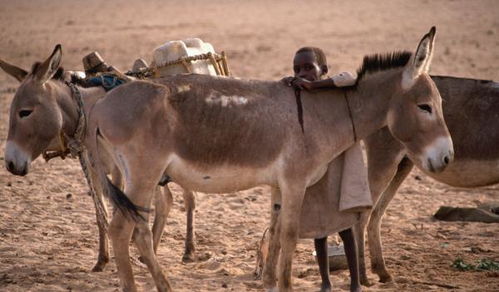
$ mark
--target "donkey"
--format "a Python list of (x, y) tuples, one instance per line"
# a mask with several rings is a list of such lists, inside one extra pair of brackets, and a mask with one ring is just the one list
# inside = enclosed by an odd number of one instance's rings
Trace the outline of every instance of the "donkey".
[[(422, 38), (415, 54), (403, 53), (366, 58), (355, 88), (330, 90), (322, 93), (303, 95), (303, 129), (299, 123), (294, 92), (279, 82), (247, 81), (199, 75), (186, 75), (163, 79), (162, 85), (141, 81), (128, 83), (110, 92), (96, 104), (90, 113), (86, 141), (93, 178), (106, 194), (113, 198), (120, 211), (115, 213), (109, 227), (122, 286), (125, 291), (135, 291), (136, 287), (129, 259), (129, 243), (134, 227), (137, 234), (135, 242), (160, 291), (170, 291), (171, 287), (153, 253), (151, 232), (145, 219), (155, 184), (165, 172), (175, 181), (193, 191), (225, 193), (264, 184), (272, 186), (272, 202), (281, 202), (279, 221), (274, 230), (270, 230), (270, 253), (264, 274), (264, 286), (270, 290), (276, 290), (275, 272), (277, 252), (281, 248), (278, 283), (280, 291), (291, 291), (292, 255), (296, 246), (299, 220), (298, 216), (306, 189), (322, 177), (333, 159), (356, 141), (385, 126), (407, 149), (408, 156), (429, 172), (442, 171), (453, 158), (452, 142), (443, 119), (440, 96), (433, 82), (426, 72), (432, 56), (435, 28)], [(124, 194), (108, 180), (101, 163), (102, 155), (111, 157), (124, 177), (125, 185)], [(363, 105), (352, 112), (349, 108), (349, 102)], [(123, 120), (122, 112), (131, 113)]]
[[(10, 126), (6, 148), (6, 157), (18, 157), (19, 153), (11, 152), (20, 147), (28, 154), (26, 164), (22, 167), (16, 167), (16, 160), (6, 160), (6, 169), (14, 174), (24, 176), (29, 172), (29, 163), (44, 153), (58, 153), (67, 154), (68, 145), (68, 138), (73, 138), (75, 131), (81, 123), (78, 116), (78, 106), (71, 88), (61, 81), (66, 73), (60, 67), (51, 81), (51, 76), (41, 76), (42, 68), (46, 67), (49, 63), (35, 63), (30, 75), (27, 71), (0, 59), (0, 66), (4, 71), (24, 84), (27, 77), (33, 78), (32, 83), (45, 87), (42, 95), (38, 97), (34, 96), (39, 88), (21, 85), (18, 90), (19, 94), (24, 96), (28, 95), (32, 98), (14, 98), (11, 105)], [(109, 254), (107, 230), (108, 220), (107, 209), (102, 200), (102, 192), (91, 192), (94, 202), (99, 233), (99, 249), (97, 261), (91, 271), (95, 272), (102, 271), (109, 260)], [(163, 191), (158, 191), (155, 202), (155, 215), (153, 227), (153, 243), (155, 252), (160, 241), (173, 200), (170, 190), (166, 186)], [(100, 87), (85, 88), (79, 87), (78, 92), (81, 96), (84, 105), (83, 112), (88, 114), (90, 108), (94, 106), (95, 102), (105, 95), (105, 90)], [(192, 260), (194, 251), (193, 236), (193, 229), (188, 227), (185, 245), (184, 261)], [(106, 164), (106, 171), (112, 175), (113, 183), (120, 186), (122, 182), (121, 175), (111, 160), (107, 159)], [(184, 190), (183, 194), (188, 216), (192, 217), (194, 207), (194, 196), (192, 192)], [(192, 218), (187, 225), (192, 226)], [(55, 54), (60, 50), (56, 46)], [(24, 121), (29, 117), (29, 121)], [(16, 147), (11, 146), (16, 143)]]
[[(456, 187), (480, 187), (499, 183), (499, 121), (496, 117), (499, 110), (499, 82), (440, 76), (431, 76), (437, 86), (445, 104), (443, 112), (455, 146), (455, 162), (442, 173), (423, 171), (435, 180)], [(398, 189), (413, 167), (413, 163), (405, 156), (406, 152), (401, 144), (390, 134), (388, 129), (384, 129), (366, 138), (365, 143), (368, 156), (369, 181), (375, 204), (372, 210), (366, 212), (361, 216), (361, 220), (356, 229), (357, 242), (359, 246), (359, 258), (361, 283), (369, 286), (365, 265), (364, 242), (364, 234), (367, 227), (372, 270), (379, 276), (381, 282), (388, 282), (393, 280), (386, 267), (382, 252), (380, 233), (381, 220), (383, 215)]]
[[(431, 76), (437, 87), (445, 104), (443, 108), (444, 117), (452, 137), (456, 152), (453, 163), (441, 173), (425, 172), (436, 180), (457, 187), (475, 187), (486, 186), (499, 183), (498, 159), (499, 155), (499, 141), (495, 138), (499, 128), (499, 120), (493, 118), (499, 110), (499, 83), (491, 81), (443, 76)], [(361, 216), (362, 220), (355, 230), (359, 252), (360, 273), (361, 283), (366, 286), (370, 285), (366, 274), (364, 246), (364, 233), (367, 226), (372, 267), (373, 271), (379, 275), (381, 282), (387, 282), (393, 279), (387, 270), (383, 259), (379, 229), (382, 216), (398, 188), (413, 167), (414, 163), (407, 159), (403, 145), (392, 136), (386, 127), (364, 139), (365, 145), (368, 153), (369, 183), (371, 187), (374, 204), (373, 208)], [(330, 287), (328, 267), (319, 265), (322, 282), (322, 287)], [(492, 215), (484, 218), (490, 221), (496, 220)], [(326, 254), (322, 254), (324, 263), (328, 261)], [(324, 246), (319, 246), (318, 249), (326, 248), (323, 241)], [(266, 258), (266, 253), (260, 257)], [(473, 157), (480, 153), (480, 157)], [(488, 141), (483, 141), (486, 136)], [(480, 210), (476, 211), (481, 216)], [(467, 123), (463, 124), (464, 119)]]
[[(124, 290), (136, 291), (129, 260), (128, 245), (134, 226), (136, 230), (136, 243), (160, 291), (169, 291), (170, 287), (154, 255), (150, 230), (144, 220), (156, 184), (165, 172), (189, 189), (207, 192), (225, 192), (242, 189), (263, 183), (272, 185), (274, 200), (283, 200), (280, 221), (272, 235), (271, 246), (282, 246), (279, 286), (283, 292), (291, 290), (291, 271), (292, 253), (296, 245), (298, 219), (293, 215), (300, 210), (305, 190), (323, 175), (331, 161), (355, 141), (353, 130), (359, 139), (387, 125), (393, 135), (407, 147), (409, 156), (430, 172), (443, 170), (453, 157), (452, 142), (442, 117), (441, 100), (436, 88), (426, 73), (433, 47), (434, 29), (422, 39), (415, 54), (394, 54), (384, 58), (366, 58), (359, 83), (352, 89), (333, 90), (315, 95), (303, 94), (305, 132), (296, 121), (297, 111), (293, 92), (278, 82), (245, 81), (194, 75), (176, 77), (164, 80), (165, 86), (140, 81), (129, 83), (110, 92), (89, 111), (89, 125), (85, 142), (89, 156), (91, 177), (96, 186), (112, 197), (121, 211), (114, 214), (109, 229), (115, 252), (120, 278)], [(36, 116), (33, 104), (58, 102), (60, 95), (70, 96), (69, 89), (62, 83), (50, 79), (58, 67), (61, 59), (60, 47), (56, 47), (53, 54), (24, 79), (14, 99), (15, 108), (11, 107), (10, 126), (5, 160), (10, 171), (19, 174), (26, 173), (30, 161), (40, 154), (40, 149), (24, 148), (17, 127), (22, 128)], [(126, 196), (106, 178), (105, 158), (111, 158), (124, 178)], [(264, 276), (265, 287), (275, 289), (275, 271), (276, 257), (272, 255)], [(354, 102), (367, 101), (366, 106), (349, 115), (347, 98)], [(61, 125), (64, 116), (60, 112), (48, 122)], [(373, 96), (372, 92), (379, 88), (377, 84), (383, 84), (383, 91)], [(263, 119), (257, 119), (262, 111), (271, 113)], [(48, 113), (46, 103), (38, 111)], [(249, 130), (245, 133), (240, 133), (241, 126)], [(131, 113), (123, 120), (122, 112)], [(141, 165), (148, 165), (145, 172)]]

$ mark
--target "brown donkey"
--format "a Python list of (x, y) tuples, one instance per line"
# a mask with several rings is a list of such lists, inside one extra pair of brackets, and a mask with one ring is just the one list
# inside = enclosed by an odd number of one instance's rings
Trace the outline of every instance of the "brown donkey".
[[(75, 95), (80, 95), (84, 105), (83, 112), (87, 114), (89, 110), (97, 100), (105, 95), (105, 91), (101, 87), (85, 88), (79, 88), (73, 93), (71, 88), (60, 80), (65, 73), (60, 68), (53, 80), (49, 80), (51, 76), (38, 76), (34, 71), (41, 72), (39, 66), (47, 66), (47, 62), (43, 64), (35, 63), (31, 74), (20, 68), (0, 60), (0, 67), (7, 73), (23, 83), (27, 77), (31, 78), (43, 85), (44, 94), (37, 97), (25, 98), (14, 98), (11, 107), (11, 120), (6, 152), (6, 157), (11, 157), (6, 163), (6, 168), (15, 175), (27, 175), (29, 168), (29, 164), (42, 153), (57, 152), (63, 152), (68, 146), (68, 139), (72, 139), (77, 129), (82, 123), (79, 118), (77, 101)], [(99, 249), (97, 262), (91, 271), (102, 271), (109, 260), (109, 254), (107, 230), (108, 224), (106, 207), (102, 200), (102, 193), (98, 191), (92, 193), (96, 211), (97, 222), (99, 233)], [(155, 214), (153, 227), (154, 239), (154, 250), (157, 250), (173, 200), (170, 190), (166, 186), (163, 191), (158, 191), (155, 202)], [(184, 260), (192, 259), (194, 249), (192, 228), (187, 227), (187, 233)], [(110, 159), (106, 159), (106, 171), (112, 175), (113, 181), (117, 186), (122, 184), (121, 174)], [(184, 190), (184, 200), (188, 214), (192, 216), (194, 205), (194, 197), (191, 191)], [(16, 159), (19, 159), (18, 147), (12, 147), (12, 143), (19, 145), (28, 155), (25, 166), (19, 167)], [(21, 85), (17, 91), (23, 96), (35, 94), (39, 88), (28, 87)], [(45, 82), (41, 82), (42, 78), (49, 78)], [(23, 121), (30, 116), (29, 122)], [(59, 53), (57, 47), (54, 53)], [(188, 225), (192, 226), (192, 219)]]
[[(136, 233), (135, 242), (160, 291), (167, 291), (171, 289), (153, 252), (151, 232), (142, 217), (146, 217), (156, 183), (165, 172), (182, 185), (194, 191), (211, 192), (228, 192), (265, 184), (273, 188), (273, 201), (282, 203), (278, 224), (271, 232), (270, 253), (264, 274), (264, 286), (272, 291), (276, 285), (274, 273), (277, 260), (277, 249), (281, 249), (278, 284), (281, 291), (291, 291), (291, 264), (298, 234), (299, 217), (295, 215), (300, 211), (306, 188), (321, 178), (332, 160), (358, 139), (364, 138), (386, 125), (392, 134), (404, 144), (410, 157), (428, 171), (442, 171), (453, 158), (452, 142), (443, 120), (440, 97), (433, 82), (426, 72), (433, 48), (434, 32), (434, 28), (422, 40), (415, 54), (395, 54), (385, 57), (366, 58), (358, 83), (354, 88), (303, 95), (303, 132), (298, 121), (294, 92), (279, 82), (246, 81), (198, 75), (177, 76), (160, 81), (166, 86), (138, 81), (124, 85), (110, 92), (94, 106), (89, 116), (87, 145), (92, 168), (104, 191), (114, 199), (123, 212), (115, 212), (109, 228), (123, 290), (136, 291), (135, 283), (129, 259), (129, 241), (135, 228)], [(99, 161), (103, 153), (113, 158), (124, 178), (126, 196), (107, 179)], [(347, 101), (357, 106), (350, 110)], [(128, 197), (134, 205), (124, 200)], [(129, 113), (124, 120), (122, 113)]]
[[(444, 171), (439, 173), (423, 171), (436, 180), (457, 187), (475, 187), (486, 186), (499, 183), (499, 120), (496, 116), (499, 111), (499, 83), (490, 81), (438, 76), (431, 76), (437, 86), (444, 102), (444, 116), (455, 146), (455, 161)], [(359, 246), (359, 255), (361, 282), (369, 286), (365, 265), (364, 242), (364, 233), (367, 228), (372, 270), (379, 276), (381, 282), (391, 281), (392, 277), (386, 268), (382, 253), (380, 233), (381, 220), (383, 215), (398, 189), (413, 167), (413, 163), (405, 157), (406, 152), (403, 146), (389, 133), (388, 129), (384, 129), (364, 139), (368, 155), (369, 180), (373, 196), (374, 208), (362, 215), (357, 231), (357, 242)]]
[[(91, 177), (102, 182), (94, 185), (110, 195), (118, 206), (131, 212), (116, 212), (109, 227), (123, 290), (135, 291), (135, 287), (128, 254), (128, 243), (135, 226), (136, 243), (161, 292), (171, 290), (153, 253), (151, 232), (142, 217), (146, 216), (155, 186), (165, 172), (190, 189), (208, 192), (224, 192), (242, 189), (261, 184), (272, 185), (274, 197), (282, 202), (280, 221), (272, 235), (271, 252), (281, 245), (279, 285), (282, 291), (291, 290), (291, 263), (297, 235), (298, 217), (293, 215), (300, 211), (305, 189), (323, 175), (331, 161), (354, 142), (387, 125), (394, 136), (408, 148), (408, 155), (428, 171), (443, 170), (453, 156), (452, 143), (442, 117), (440, 95), (426, 72), (433, 46), (434, 29), (421, 42), (415, 55), (396, 54), (386, 58), (366, 58), (362, 76), (355, 88), (348, 90), (337, 90), (311, 95), (303, 94), (303, 109), (304, 133), (297, 121), (297, 111), (293, 92), (278, 82), (243, 81), (194, 75), (164, 79), (165, 86), (142, 82), (132, 82), (110, 92), (89, 112), (89, 126), (85, 142), (89, 152)], [(48, 117), (46, 124), (62, 125), (67, 113), (55, 110), (53, 105), (60, 103), (61, 96), (71, 97), (70, 89), (62, 83), (50, 79), (60, 64), (60, 47), (45, 62), (24, 78), (11, 107), (10, 127), (5, 160), (10, 172), (25, 174), (31, 161), (42, 152), (39, 148), (26, 147), (22, 131), (31, 135), (45, 135), (44, 131), (34, 131), (32, 123), (40, 122), (39, 115)], [(126, 197), (107, 180), (104, 164), (111, 157), (124, 179)], [(271, 253), (265, 276), (265, 287), (275, 288), (275, 256)], [(56, 148), (60, 139), (55, 138), (44, 145)], [(350, 112), (346, 97), (352, 104), (363, 105)], [(78, 111), (69, 111), (70, 116), (77, 117)], [(74, 126), (67, 126), (69, 133), (74, 132)], [(134, 215), (132, 220), (127, 219), (128, 214)], [(241, 128), (247, 129), (246, 133), (240, 133)]]

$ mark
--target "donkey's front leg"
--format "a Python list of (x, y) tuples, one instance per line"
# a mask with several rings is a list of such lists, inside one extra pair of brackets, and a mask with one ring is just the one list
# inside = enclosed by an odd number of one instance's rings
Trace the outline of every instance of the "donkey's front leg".
[(108, 215), (106, 206), (103, 200), (103, 191), (98, 181), (97, 175), (94, 168), (92, 167), (87, 153), (85, 153), (80, 156), (80, 162), (85, 175), (92, 199), (94, 204), (99, 235), (99, 246), (97, 262), (92, 269), (92, 272), (101, 272), (109, 261), (110, 258), (109, 254), (108, 231)]
[(94, 204), (96, 212), (96, 219), (98, 228), (99, 236), (99, 244), (98, 257), (97, 262), (92, 269), (92, 272), (101, 272), (109, 261), (109, 254), (108, 231), (108, 227), (107, 210), (104, 203), (102, 199), (102, 194), (99, 190), (98, 195), (96, 192), (92, 192), (92, 197)]
[(288, 292), (293, 290), (291, 277), (292, 273), (292, 265), (293, 255), (295, 251), (298, 237), (299, 222), (303, 200), (305, 192), (305, 187), (301, 185), (293, 185), (289, 186), (281, 187), (282, 195), (282, 207), (280, 217), (281, 233), (280, 231), (281, 253), (279, 261), (279, 277), (278, 286), (280, 292)]
[[(367, 152), (368, 160), (368, 173), (369, 183), (374, 204), (372, 213), (378, 208), (378, 202), (397, 172), (397, 167), (404, 156), (404, 150), (402, 144), (392, 137), (387, 127), (364, 139)], [(368, 286), (372, 284), (368, 281), (365, 258), (365, 233), (368, 222), (371, 215), (371, 211), (366, 211), (361, 214), (359, 222), (354, 229), (356, 233), (359, 256), (359, 268), (361, 284)], [(369, 240), (369, 246), (380, 246), (375, 250), (381, 250), (381, 243), (379, 237)], [(372, 227), (371, 223), (368, 224)]]
[(378, 275), (380, 279), (380, 282), (386, 283), (387, 282), (391, 282), (393, 279), (386, 267), (382, 251), (382, 245), (380, 233), (381, 220), (390, 202), (396, 194), (398, 189), (402, 183), (409, 174), (413, 167), (413, 163), (408, 158), (404, 158), (398, 165), (396, 176), (391, 181), (387, 189), (381, 195), (372, 211), (367, 228), (368, 232), (368, 242), (370, 251), (371, 263), (371, 270)]
[(281, 191), (277, 188), (273, 187), (271, 190), (271, 220), (268, 232), (269, 232), (269, 242), (267, 256), (265, 260), (263, 271), (263, 279), (264, 287), (269, 291), (276, 291), (276, 274), (277, 262), (279, 257), (280, 247), (280, 227), (279, 216), (281, 208)]

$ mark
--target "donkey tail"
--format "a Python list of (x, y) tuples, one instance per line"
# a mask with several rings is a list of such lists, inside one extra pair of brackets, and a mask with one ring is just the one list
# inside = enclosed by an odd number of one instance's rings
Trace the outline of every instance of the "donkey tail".
[(110, 181), (108, 177), (104, 173), (104, 177), (99, 178), (101, 182), (104, 181), (105, 185), (103, 188), (106, 195), (111, 201), (114, 207), (118, 209), (123, 214), (128, 218), (134, 221), (145, 220), (147, 219), (139, 212), (150, 212), (149, 208), (141, 207), (134, 204), (126, 195), (123, 191), (122, 191)]
[(95, 136), (92, 142), (96, 153), (93, 162), (95, 165), (95, 169), (99, 183), (101, 186), (104, 193), (111, 201), (113, 206), (129, 219), (134, 221), (145, 220), (147, 219), (139, 212), (150, 212), (149, 208), (141, 207), (134, 204), (122, 190), (112, 183), (106, 174), (99, 159), (99, 152), (97, 139), (100, 135), (102, 137), (98, 128), (96, 128)]

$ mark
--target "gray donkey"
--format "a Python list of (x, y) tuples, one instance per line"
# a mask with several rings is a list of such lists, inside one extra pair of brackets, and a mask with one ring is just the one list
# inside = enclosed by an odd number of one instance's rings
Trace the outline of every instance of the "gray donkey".
[[(439, 173), (431, 172), (422, 169), (426, 174), (438, 181), (457, 187), (480, 187), (499, 183), (499, 83), (491, 81), (439, 76), (431, 76), (437, 86), (442, 97), (444, 117), (453, 140), (455, 149), (455, 161), (444, 171)], [(388, 206), (401, 184), (413, 168), (413, 164), (407, 157), (403, 145), (390, 134), (388, 129), (384, 129), (364, 139), (368, 155), (369, 181), (375, 204), (373, 210), (363, 213), (360, 224), (356, 229), (359, 248), (360, 275), (362, 284), (369, 285), (365, 267), (364, 244), (364, 233), (367, 228), (372, 269), (380, 278), (381, 283), (391, 281), (392, 277), (386, 267), (382, 254), (380, 232), (381, 219)]]
[[(73, 133), (76, 126), (65, 121), (76, 120), (81, 113), (89, 119), (84, 142), (88, 152), (87, 163), (90, 178), (95, 188), (109, 195), (120, 211), (115, 213), (109, 227), (122, 286), (125, 291), (137, 291), (129, 260), (128, 243), (135, 227), (135, 242), (160, 291), (172, 291), (155, 257), (151, 232), (145, 219), (155, 187), (165, 172), (171, 175), (173, 179), (189, 189), (206, 192), (227, 192), (264, 184), (272, 186), (272, 201), (282, 203), (278, 225), (276, 213), (271, 217), (276, 228), (271, 231), (270, 253), (264, 274), (264, 284), (270, 291), (276, 288), (275, 270), (278, 250), (282, 249), (279, 261), (279, 291), (291, 291), (291, 264), (298, 234), (299, 216), (305, 190), (323, 176), (332, 160), (355, 142), (386, 126), (407, 149), (407, 155), (421, 167), (431, 172), (442, 171), (453, 158), (452, 141), (443, 120), (440, 95), (427, 72), (433, 50), (434, 32), (433, 28), (421, 41), (415, 54), (395, 54), (383, 57), (366, 58), (357, 84), (354, 88), (333, 90), (316, 94), (303, 94), (303, 129), (298, 122), (298, 112), (293, 91), (278, 82), (246, 81), (198, 75), (180, 76), (163, 80), (162, 85), (139, 81), (126, 84), (111, 91), (91, 108), (85, 104), (84, 110), (76, 111), (72, 94), (79, 92), (84, 96), (87, 92), (51, 79), (59, 66), (62, 54), (59, 46), (46, 61), (21, 78), (22, 82), (12, 102), (5, 159), (9, 172), (26, 175), (30, 163), (47, 147), (57, 148), (61, 144), (60, 131)], [(117, 166), (124, 181), (124, 194), (106, 177), (108, 160)], [(363, 105), (355, 111), (350, 110), (349, 103)]]

